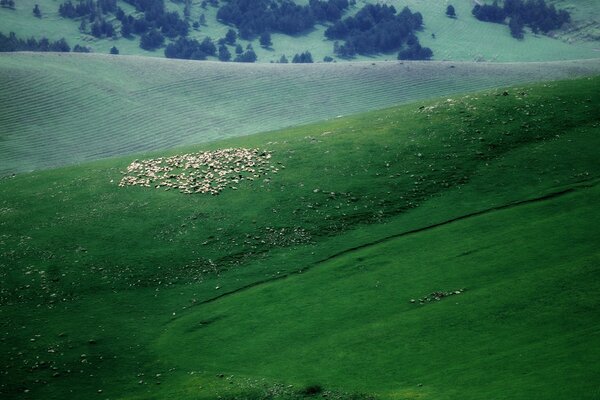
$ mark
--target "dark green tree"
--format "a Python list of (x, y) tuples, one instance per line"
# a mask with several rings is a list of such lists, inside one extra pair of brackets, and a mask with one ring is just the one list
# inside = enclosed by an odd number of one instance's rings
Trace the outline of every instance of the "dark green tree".
[(225, 37), (226, 42), (231, 45), (235, 44), (235, 43), (237, 39), (237, 34), (234, 29), (229, 29), (226, 34)]
[(234, 60), (235, 62), (254, 63), (257, 59), (256, 53), (251, 49), (247, 50), (243, 53), (238, 55)]
[(447, 16), (452, 18), (456, 18), (456, 13), (455, 9), (452, 5), (448, 5), (446, 10), (446, 14)]
[(79, 45), (80, 44), (76, 44), (73, 48), (72, 52), (85, 53), (90, 53), (91, 51), (92, 50), (88, 47)]
[(118, 47), (114, 46), (110, 49), (110, 54), (114, 55), (118, 55), (119, 53)]
[(184, 16), (186, 19), (190, 18), (191, 13), (192, 1), (190, 0), (185, 0), (184, 7)]
[(517, 17), (512, 17), (509, 22), (509, 26), (511, 34), (511, 36), (517, 39), (523, 39), (524, 37), (524, 30), (523, 32), (524, 25), (521, 20)]
[(231, 54), (229, 50), (226, 45), (220, 45), (218, 51), (218, 59), (221, 61), (226, 62), (231, 60)]
[(308, 51), (306, 51), (300, 54), (295, 54), (292, 60), (292, 63), (313, 63), (313, 61), (312, 54)]
[(33, 15), (38, 18), (41, 18), (42, 16), (41, 11), (38, 4), (35, 4), (34, 8), (33, 9)]
[(260, 44), (262, 47), (269, 48), (272, 44), (271, 36), (269, 32), (263, 32), (260, 36), (259, 40)]
[(147, 50), (154, 50), (162, 46), (164, 42), (164, 36), (160, 32), (155, 29), (153, 29), (145, 33), (141, 36), (140, 43), (140, 48)]

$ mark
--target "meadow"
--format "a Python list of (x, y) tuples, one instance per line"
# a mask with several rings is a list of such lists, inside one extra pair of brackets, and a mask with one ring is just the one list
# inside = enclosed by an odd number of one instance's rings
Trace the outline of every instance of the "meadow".
[[(418, 35), (422, 45), (432, 48), (435, 60), (504, 62), (536, 62), (598, 58), (598, 4), (593, 0), (555, 0), (554, 4), (573, 13), (573, 23), (563, 31), (553, 33), (561, 39), (526, 32), (525, 40), (519, 41), (511, 37), (507, 26), (480, 22), (471, 15), (472, 0), (387, 0), (383, 3), (394, 5), (399, 10), (406, 6), (424, 15), (425, 27)], [(90, 47), (94, 52), (108, 54), (111, 47), (117, 46), (121, 54), (164, 57), (163, 50), (147, 51), (139, 48), (139, 37), (128, 39), (120, 36), (115, 39), (99, 39), (78, 30), (79, 21), (62, 18), (58, 13), (58, 2), (40, 4), (43, 18), (37, 19), (31, 12), (37, 0), (18, 0), (15, 10), (0, 8), (3, 34), (13, 31), (22, 36), (47, 37), (53, 41), (65, 37), (72, 48), (77, 44)], [(333, 56), (333, 42), (325, 39), (323, 34), (327, 26), (317, 25), (313, 30), (303, 35), (291, 36), (276, 33), (272, 35), (273, 46), (267, 49), (260, 46), (257, 39), (251, 41), (243, 40), (238, 41), (244, 47), (252, 43), (261, 63), (277, 62), (283, 54), (291, 61), (294, 54), (310, 50), (315, 61), (320, 62), (326, 56)], [(202, 13), (206, 18), (206, 24), (191, 32), (190, 36), (199, 40), (209, 37), (215, 40), (224, 37), (229, 27), (216, 20), (217, 8), (209, 6), (205, 9), (200, 7), (200, 1), (194, 1), (189, 21), (197, 21)], [(395, 60), (397, 53), (368, 56), (359, 56), (353, 61), (374, 61)], [(348, 15), (357, 12), (364, 4), (382, 2), (374, 0), (358, 0), (355, 6), (348, 11)], [(457, 10), (458, 19), (450, 19), (444, 14), (447, 4), (452, 4)], [(166, 7), (183, 15), (183, 2), (168, 2)], [(118, 5), (128, 13), (136, 11), (128, 4), (119, 0)]]
[(198, 62), (135, 57), (83, 54), (4, 53), (0, 58), (0, 176), (87, 161), (119, 155), (170, 148), (277, 129), (429, 98), (513, 84), (598, 74), (600, 62), (595, 60), (548, 63), (511, 63), (399, 62), (292, 65), (269, 64), (243, 65), (234, 63)]
[[(295, 399), (321, 397), (344, 399), (480, 399), (485, 397), (519, 399), (596, 398), (600, 338), (598, 330), (598, 178), (597, 150), (600, 138), (600, 77), (493, 88), (483, 92), (457, 94), (275, 131), (17, 175), (0, 180), (0, 392), (1, 398), (202, 399)], [(117, 185), (128, 165), (137, 160), (225, 148), (256, 148), (268, 151), (279, 172), (222, 191), (218, 196), (185, 194), (172, 190)]]

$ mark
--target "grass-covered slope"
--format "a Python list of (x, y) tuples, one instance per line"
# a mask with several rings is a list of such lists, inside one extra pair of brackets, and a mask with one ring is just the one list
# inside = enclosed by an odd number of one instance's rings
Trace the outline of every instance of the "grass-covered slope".
[[(597, 148), (600, 144), (599, 77), (498, 90), (407, 105), (266, 134), (254, 135), (187, 148), (170, 154), (231, 147), (254, 147), (269, 151), (280, 172), (224, 190), (220, 195), (186, 195), (173, 190), (117, 186), (132, 157), (107, 160), (0, 180), (0, 391), (2, 398), (69, 399), (92, 398), (130, 399), (301, 398), (324, 387), (329, 398), (374, 397), (385, 399), (426, 398), (594, 399), (597, 394), (598, 324), (598, 178)], [(434, 301), (431, 293), (464, 290)]]
[[(567, 9), (573, 16), (574, 23), (557, 33), (567, 40), (558, 40), (545, 36), (526, 33), (525, 40), (519, 41), (511, 38), (507, 25), (480, 22), (470, 14), (474, 3), (470, 0), (389, 0), (384, 3), (394, 5), (399, 11), (406, 6), (423, 14), (425, 27), (418, 35), (422, 43), (432, 49), (436, 60), (471, 61), (550, 61), (589, 58), (598, 58), (597, 45), (599, 4), (594, 0), (552, 0), (557, 7)], [(97, 39), (88, 34), (79, 32), (79, 20), (61, 18), (58, 13), (59, 2), (49, 2), (42, 4), (36, 0), (18, 0), (15, 10), (0, 8), (1, 29), (6, 35), (11, 30), (24, 37), (46, 37), (55, 40), (65, 37), (72, 48), (77, 44), (90, 47), (94, 52), (108, 54), (111, 46), (117, 46), (122, 54), (164, 57), (163, 49), (148, 51), (139, 48), (139, 35), (133, 39), (121, 38), (120, 33), (116, 39)], [(290, 61), (294, 54), (310, 50), (315, 61), (322, 61), (325, 56), (333, 56), (333, 41), (325, 40), (324, 33), (326, 26), (318, 25), (313, 30), (303, 35), (291, 36), (273, 33), (273, 47), (266, 49), (260, 47), (258, 39), (251, 41), (258, 56), (258, 62), (266, 63), (278, 61), (284, 53)], [(207, 23), (198, 30), (191, 30), (190, 36), (199, 40), (209, 37), (215, 40), (224, 37), (229, 27), (216, 20), (217, 8), (210, 6), (203, 10), (198, 2), (192, 2), (190, 21), (198, 21), (200, 15), (205, 14)], [(391, 60), (397, 57), (396, 53), (366, 57), (360, 56), (356, 60)], [(165, 1), (167, 9), (183, 14), (184, 2)], [(375, 0), (358, 0), (346, 15), (353, 14), (366, 4), (379, 2)], [(452, 4), (457, 11), (458, 19), (450, 19), (445, 14), (447, 4)], [(133, 6), (118, 0), (118, 5), (128, 13), (136, 14)], [(42, 19), (36, 18), (31, 11), (35, 4), (39, 4), (42, 11)], [(250, 42), (239, 40), (244, 47)], [(119, 21), (113, 21), (118, 32)], [(306, 0), (296, 0), (301, 4), (306, 4)]]
[(249, 65), (93, 55), (23, 54), (0, 54), (0, 175), (64, 165), (122, 154), (168, 148), (270, 130), (389, 106), (410, 101), (518, 83), (589, 75), (600, 72), (600, 60), (551, 63), (504, 64), (408, 62), (296, 65), (263, 64)]

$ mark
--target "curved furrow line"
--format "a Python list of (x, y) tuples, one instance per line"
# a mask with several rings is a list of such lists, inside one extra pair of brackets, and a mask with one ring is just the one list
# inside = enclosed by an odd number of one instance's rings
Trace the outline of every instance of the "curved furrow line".
[[(47, 112), (56, 111), (61, 113), (70, 112), (75, 112), (83, 107), (93, 108), (97, 105), (97, 101), (103, 101), (98, 98), (92, 98), (92, 94), (84, 98), (72, 98), (69, 94), (70, 92), (84, 90), (80, 88), (76, 88), (71, 91), (65, 91), (61, 97), (61, 93), (50, 93), (46, 96), (37, 96), (26, 102), (20, 107), (14, 107), (14, 110), (10, 110), (6, 118), (14, 119), (23, 114), (23, 107), (27, 107), (27, 117), (28, 121), (36, 122), (37, 119), (44, 120)], [(111, 100), (107, 99), (104, 101), (108, 102)]]
[[(99, 57), (80, 58), (74, 56), (62, 60), (40, 57), (57, 63), (48, 66), (50, 73), (45, 77), (43, 66), (29, 66), (26, 73), (15, 73), (9, 86), (0, 90), (0, 99), (20, 87), (18, 101), (0, 109), (0, 132), (10, 137), (11, 145), (2, 147), (0, 155), (18, 171), (18, 164), (63, 165), (74, 161), (177, 146), (268, 130), (385, 107), (404, 102), (552, 77), (564, 76), (568, 73), (600, 70), (597, 64), (586, 62), (581, 66), (571, 63), (547, 65), (470, 65), (458, 63), (452, 70), (448, 63), (395, 63), (302, 66), (240, 65), (145, 60), (123, 57), (109, 60)], [(115, 80), (92, 80), (93, 76), (77, 75), (73, 78), (57, 68), (62, 62), (77, 63), (77, 69), (82, 61), (95, 63), (93, 68), (110, 67)], [(172, 68), (169, 75), (164, 74), (165, 66)]]
[[(437, 223), (387, 236), (367, 243), (340, 251), (297, 270), (258, 281), (218, 295), (214, 297), (198, 302), (187, 308), (189, 309), (212, 303), (250, 289), (297, 275), (304, 274), (308, 271), (318, 266), (333, 260), (355, 252), (376, 246), (392, 240), (425, 232), (458, 222), (497, 212), (541, 202), (549, 201), (563, 196), (594, 187), (599, 182), (596, 180), (590, 180), (559, 191), (548, 193), (539, 197), (514, 202), (481, 210), (466, 214)], [(178, 319), (184, 317), (184, 313), (169, 320), (164, 324), (169, 324)]]

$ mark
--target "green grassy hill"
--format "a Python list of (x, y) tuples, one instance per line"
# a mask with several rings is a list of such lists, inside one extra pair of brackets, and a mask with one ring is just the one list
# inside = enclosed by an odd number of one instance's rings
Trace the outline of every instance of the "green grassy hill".
[(135, 186), (117, 186), (130, 162), (159, 156), (147, 153), (0, 179), (0, 397), (10, 399), (298, 399), (303, 398), (456, 399), (506, 398), (517, 399), (596, 399), (600, 338), (598, 328), (599, 202), (600, 77), (506, 88), (430, 100), (274, 132), (236, 138), (160, 153), (164, 156), (234, 147), (258, 148), (272, 155), (268, 162), (279, 169), (214, 196)]
[(79, 54), (5, 54), (0, 55), (0, 175), (65, 165), (122, 154), (168, 148), (281, 128), (428, 98), (518, 83), (589, 75), (600, 73), (600, 60), (548, 63), (520, 63), (508, 64), (409, 62), (290, 65), (266, 64), (248, 65)]
[(593, 0), (553, 0), (552, 3), (558, 8), (567, 10), (572, 16), (572, 21), (570, 26), (561, 32), (556, 33), (560, 38), (569, 42), (574, 42), (583, 40), (597, 43), (595, 47), (598, 52), (598, 41), (600, 38), (600, 9), (597, 2)]
[[(389, 0), (385, 2), (393, 5), (399, 10), (406, 6), (423, 14), (426, 28), (418, 34), (421, 42), (432, 49), (436, 60), (470, 61), (546, 61), (567, 60), (599, 57), (597, 50), (599, 5), (593, 0), (555, 0), (557, 6), (568, 9), (573, 15), (574, 24), (559, 34), (566, 40), (558, 40), (545, 36), (538, 36), (527, 33), (524, 41), (517, 41), (511, 37), (507, 26), (477, 21), (471, 14), (473, 4), (471, 0), (440, 1), (436, 0)], [(90, 47), (96, 52), (107, 54), (113, 45), (117, 46), (122, 54), (154, 56), (163, 57), (163, 49), (151, 52), (139, 48), (139, 38), (97, 39), (89, 34), (78, 32), (79, 21), (61, 18), (58, 14), (59, 2), (40, 4), (43, 17), (39, 19), (33, 16), (32, 10), (37, 0), (17, 0), (15, 10), (0, 8), (0, 17), (3, 33), (13, 31), (22, 36), (46, 37), (55, 40), (65, 37), (71, 46), (78, 44)], [(260, 62), (266, 63), (279, 60), (283, 53), (290, 59), (296, 54), (309, 50), (316, 61), (321, 61), (326, 56), (333, 56), (333, 42), (326, 40), (324, 36), (325, 26), (317, 26), (312, 32), (296, 37), (274, 34), (272, 49), (262, 49), (256, 39), (253, 43)], [(228, 28), (216, 20), (216, 8), (210, 6), (203, 10), (198, 2), (193, 2), (191, 21), (195, 21), (204, 13), (208, 22), (197, 31), (193, 31), (191, 36), (201, 40), (208, 36), (216, 40), (224, 36)], [(371, 57), (358, 57), (357, 60), (380, 60), (395, 59), (398, 53)], [(446, 4), (453, 4), (457, 11), (458, 18), (454, 20), (445, 16)], [(183, 16), (183, 2), (167, 2), (167, 7)], [(354, 13), (365, 4), (377, 2), (374, 0), (358, 0), (355, 6), (347, 13)], [(134, 12), (133, 7), (120, 0), (118, 5), (128, 13)], [(241, 40), (244, 46), (250, 42)], [(432, 39), (432, 32), (437, 37)]]

